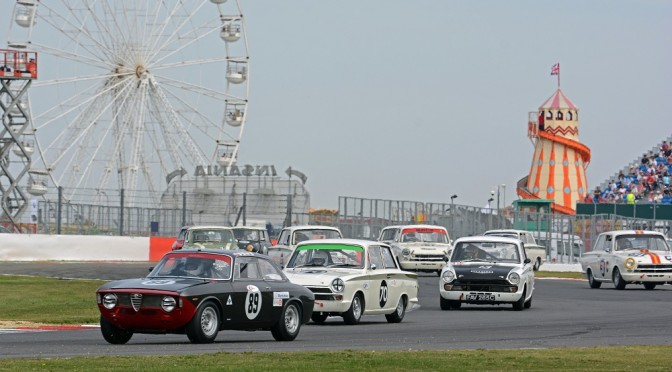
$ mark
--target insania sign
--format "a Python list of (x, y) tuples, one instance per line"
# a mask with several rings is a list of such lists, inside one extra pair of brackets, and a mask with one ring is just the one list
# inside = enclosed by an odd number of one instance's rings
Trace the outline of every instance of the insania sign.
[(277, 176), (276, 168), (272, 165), (259, 165), (255, 166), (251, 165), (246, 165), (242, 166), (232, 165), (228, 173), (227, 172), (226, 168), (218, 165), (209, 165), (207, 166), (197, 166), (194, 172), (194, 176), (263, 176), (261, 177)]

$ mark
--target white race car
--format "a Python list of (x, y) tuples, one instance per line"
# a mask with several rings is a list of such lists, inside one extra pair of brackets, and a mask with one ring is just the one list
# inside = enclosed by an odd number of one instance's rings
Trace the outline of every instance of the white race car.
[(297, 246), (284, 271), (287, 277), (294, 283), (303, 285), (314, 293), (316, 299), (311, 320), (317, 323), (322, 323), (330, 316), (342, 316), (346, 324), (358, 324), (363, 315), (384, 315), (389, 323), (397, 323), (402, 321), (406, 312), (418, 307), (418, 287), (417, 274), (400, 270), (389, 246), (384, 243), (364, 240), (344, 239), (327, 239), (302, 242)]
[(592, 251), (584, 254), (581, 259), (582, 268), (586, 275), (591, 288), (599, 288), (603, 282), (612, 282), (617, 289), (623, 289), (630, 283), (643, 284), (646, 289), (654, 289), (656, 285), (672, 282), (672, 254), (665, 235), (659, 232), (638, 230), (625, 230), (623, 231), (611, 231), (600, 234)]
[(512, 304), (514, 310), (520, 310), (531, 307), (534, 288), (534, 274), (532, 262), (527, 256), (520, 240), (512, 238), (493, 236), (477, 236), (461, 238), (456, 241), (448, 265), (441, 271), (441, 278), (439, 282), (440, 304), (442, 310), (459, 309), (463, 303), (472, 304), (487, 304), (491, 305)]

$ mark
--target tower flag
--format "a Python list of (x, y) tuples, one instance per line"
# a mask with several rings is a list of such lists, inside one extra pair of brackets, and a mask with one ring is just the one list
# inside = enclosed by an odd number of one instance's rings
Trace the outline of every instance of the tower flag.
[(561, 64), (557, 63), (552, 66), (551, 75), (557, 75), (558, 87), (559, 89), (560, 87), (560, 65)]

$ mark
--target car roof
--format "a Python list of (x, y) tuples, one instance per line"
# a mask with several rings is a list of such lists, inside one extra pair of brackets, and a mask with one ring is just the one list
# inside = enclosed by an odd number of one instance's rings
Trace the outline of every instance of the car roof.
[(266, 231), (266, 229), (265, 227), (255, 226), (233, 226), (230, 228), (235, 230), (238, 229), (257, 230), (261, 230)]
[(403, 228), (415, 228), (440, 229), (446, 230), (447, 229), (443, 226), (438, 225), (418, 224), (411, 224), (407, 225), (393, 225), (384, 227), (383, 229), (396, 228), (402, 229)]
[(234, 249), (228, 250), (212, 248), (186, 248), (184, 249), (176, 250), (168, 252), (167, 254), (193, 253), (203, 253), (216, 255), (237, 256), (245, 256), (266, 257), (268, 256), (256, 253), (241, 249)]
[(528, 233), (530, 232), (525, 230), (509, 229), (495, 229), (491, 230), (487, 230), (484, 234), (488, 234), (505, 233), (514, 233), (518, 234), (523, 233)]
[(615, 231), (610, 231), (602, 233), (603, 234), (611, 234), (616, 236), (623, 235), (656, 235), (661, 236), (667, 239), (667, 237), (662, 233), (656, 231), (642, 230), (619, 230)]
[(340, 233), (340, 229), (336, 227), (331, 226), (319, 225), (297, 225), (295, 226), (291, 226), (283, 228), (291, 230), (289, 231), (302, 230), (317, 229), (326, 230), (330, 230), (339, 231)]
[(455, 242), (455, 244), (462, 242), (492, 242), (511, 243), (520, 244), (521, 242), (519, 239), (507, 237), (496, 236), (490, 235), (487, 236), (483, 235), (478, 236), (474, 236), (458, 238)]
[(212, 230), (216, 229), (229, 230), (233, 229), (231, 227), (216, 225), (200, 225), (196, 226), (192, 226), (187, 229), (190, 230), (195, 230), (208, 229)]
[(323, 245), (331, 244), (335, 244), (358, 245), (364, 247), (368, 247), (373, 245), (378, 246), (383, 245), (388, 246), (388, 244), (377, 241), (372, 240), (356, 239), (342, 238), (344, 239), (325, 239), (309, 240), (301, 242), (297, 244), (297, 248), (301, 246), (308, 245), (322, 244)]

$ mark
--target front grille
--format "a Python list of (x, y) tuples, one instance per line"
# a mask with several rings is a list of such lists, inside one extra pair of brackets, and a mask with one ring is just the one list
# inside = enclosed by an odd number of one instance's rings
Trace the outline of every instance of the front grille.
[(443, 261), (443, 260), (445, 256), (443, 255), (435, 255), (427, 254), (425, 255), (421, 254), (417, 254), (413, 256), (412, 256), (410, 260), (413, 261)]
[(326, 293), (330, 294), (333, 293), (331, 289), (326, 287), (306, 287), (310, 290), (315, 294)]
[(336, 300), (335, 296), (330, 288), (322, 287), (306, 287), (310, 290), (315, 294), (315, 299), (317, 300), (328, 301), (332, 301)]
[(488, 280), (468, 280), (456, 281), (452, 283), (453, 287), (460, 287), (462, 291), (489, 292), (504, 292), (511, 293), (511, 288), (516, 287), (512, 285), (505, 280), (500, 280), (490, 279)]
[[(164, 296), (162, 295), (153, 295), (134, 293), (129, 293), (127, 294), (118, 294), (119, 304), (121, 306), (132, 307), (135, 311), (139, 311), (141, 307), (142, 308), (161, 308), (161, 302)], [(134, 296), (135, 295), (140, 295), (140, 297)]]
[(672, 264), (639, 264), (633, 272), (640, 273), (672, 273)]

